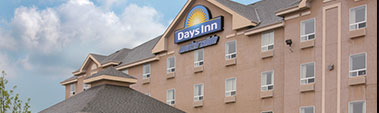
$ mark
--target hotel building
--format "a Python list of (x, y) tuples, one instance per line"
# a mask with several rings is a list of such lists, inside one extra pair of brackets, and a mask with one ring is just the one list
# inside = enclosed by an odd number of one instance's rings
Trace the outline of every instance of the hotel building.
[[(88, 88), (96, 86), (95, 80), (105, 79), (110, 84), (129, 87), (186, 112), (191, 113), (377, 113), (377, 0), (262, 0), (252, 4), (244, 5), (228, 0), (188, 0), (180, 12), (162, 35), (155, 38), (134, 48), (124, 48), (109, 55), (89, 54), (79, 69), (73, 73), (72, 77), (60, 83), (65, 86), (67, 99), (80, 93), (85, 92)], [(132, 85), (123, 85), (124, 78), (110, 76), (90, 77), (94, 74), (112, 68), (136, 78)]]

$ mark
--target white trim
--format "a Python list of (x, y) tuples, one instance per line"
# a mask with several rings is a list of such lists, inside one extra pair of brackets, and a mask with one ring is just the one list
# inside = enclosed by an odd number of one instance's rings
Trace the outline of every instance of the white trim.
[[(225, 42), (225, 59), (228, 60), (232, 59), (236, 58), (237, 56), (237, 40), (232, 40)], [(235, 52), (233, 53), (227, 53), (227, 50), (226, 49), (229, 43), (231, 43), (234, 42), (235, 44)], [(234, 55), (236, 56), (233, 58), (232, 57)]]
[(275, 113), (271, 110), (266, 110), (268, 111), (263, 111), (260, 113), (266, 113), (268, 112)]
[(299, 111), (299, 113), (303, 113), (301, 111), (302, 108), (306, 108), (311, 107), (313, 108), (313, 113), (315, 113), (315, 106), (313, 105), (309, 106), (300, 106)]
[[(194, 98), (193, 97), (194, 101), (201, 101), (204, 100), (204, 83), (197, 83), (199, 84), (194, 84), (194, 94), (195, 94), (195, 89), (196, 91), (195, 87), (196, 89), (196, 85), (201, 85), (201, 89), (202, 87), (201, 92), (202, 95), (194, 95)], [(201, 100), (200, 98), (201, 96), (202, 98)], [(195, 98), (198, 98), (197, 100)]]
[[(169, 105), (175, 105), (176, 101), (175, 103), (175, 97), (176, 99), (175, 92), (176, 94), (175, 88), (170, 88), (172, 89), (168, 89), (166, 92), (166, 103)], [(170, 90), (174, 91), (173, 92), (173, 96), (172, 94), (173, 99), (168, 99), (168, 95)], [(172, 104), (170, 103), (174, 102), (174, 104)]]
[[(357, 71), (366, 70), (366, 74), (364, 75), (359, 75), (362, 76), (366, 76), (367, 74), (367, 62), (368, 64), (367, 59), (367, 52), (362, 52), (360, 53), (350, 54), (349, 59), (349, 70), (348, 68), (349, 72), (349, 78), (353, 78), (352, 77), (350, 74), (350, 72), (355, 71)], [(365, 68), (363, 69), (354, 70), (350, 70), (351, 62), (351, 56), (357, 55), (361, 55), (359, 54), (364, 54), (365, 56)], [(359, 76), (358, 74), (357, 76)]]
[[(310, 19), (302, 20), (300, 23), (300, 42), (303, 42), (316, 39), (316, 18), (308, 18)], [(313, 21), (314, 23), (313, 22), (314, 28), (314, 32), (312, 33), (302, 35), (301, 33), (302, 29), (302, 27), (301, 27), (303, 23), (303, 22), (310, 21), (311, 20), (315, 20)], [(307, 40), (302, 40), (303, 35), (304, 36), (307, 36)], [(313, 39), (309, 39), (310, 34), (311, 35), (314, 35), (314, 38)], [(305, 29), (304, 27), (304, 31), (305, 33)]]
[[(275, 87), (274, 86), (274, 79), (275, 81), (274, 76), (274, 70), (271, 70), (267, 71), (261, 72), (261, 83), (262, 81), (262, 77), (264, 72), (265, 73), (271, 72), (272, 73), (271, 76), (272, 74), (271, 80), (272, 78), (271, 82), (273, 83), (269, 84), (262, 85), (262, 83), (261, 84), (261, 91), (268, 91), (274, 90)], [(271, 86), (273, 87), (273, 89), (269, 90), (268, 87)], [(267, 87), (267, 90), (262, 90), (263, 87)], [(267, 74), (266, 76), (266, 81), (267, 79)]]
[[(313, 83), (317, 82), (316, 81), (316, 63), (314, 60), (313, 62), (309, 62), (300, 64), (300, 75), (299, 73), (300, 77), (299, 75), (300, 78), (300, 85), (312, 84), (307, 81), (307, 83), (306, 84), (302, 84), (301, 80), (302, 81), (303, 80), (308, 80), (313, 78), (314, 79)], [(314, 70), (314, 74), (313, 77), (309, 77), (307, 78), (305, 74), (305, 78), (301, 78), (301, 73), (302, 75), (301, 69), (302, 71), (301, 67), (302, 69), (302, 65), (310, 64), (313, 63)]]
[(349, 101), (348, 104), (348, 113), (351, 113), (350, 108), (350, 104), (353, 103), (359, 102), (363, 102), (363, 109), (362, 113), (366, 113), (367, 109), (366, 111), (367, 106), (366, 108), (367, 104), (366, 106), (366, 100), (356, 100), (352, 101)]
[[(365, 5), (354, 6), (356, 7), (349, 8), (349, 17), (348, 15), (349, 19), (349, 31), (352, 31), (362, 29), (357, 27), (356, 29), (351, 29), (350, 26), (353, 25), (359, 25), (360, 23), (364, 23), (365, 21), (366, 25), (364, 28), (368, 27), (367, 26), (367, 10), (368, 12), (367, 7), (368, 9), (367, 4), (363, 4)], [(350, 20), (351, 10), (359, 7), (361, 7), (364, 6), (365, 8), (365, 20), (364, 21), (351, 24), (350, 25)]]
[[(176, 70), (176, 57), (174, 56), (169, 56), (168, 58), (167, 56), (166, 63), (166, 71), (167, 75), (168, 73), (172, 73), (175, 72)], [(174, 66), (173, 67), (169, 67), (169, 65), (167, 65), (169, 61), (170, 58), (174, 58)], [(171, 64), (171, 63), (170, 62), (170, 64)], [(174, 71), (173, 70), (174, 68)]]
[[(275, 31), (273, 30), (268, 31), (262, 32), (261, 37), (261, 52), (270, 51), (270, 50), (274, 50), (275, 46), (273, 45), (275, 44)], [(269, 44), (265, 45), (262, 44), (262, 41), (264, 37), (263, 36), (263, 35), (268, 34), (269, 34), (272, 33), (273, 35), (273, 42)], [(274, 47), (271, 49), (268, 48), (269, 47), (270, 46), (274, 46)], [(263, 50), (263, 48), (266, 48), (267, 46), (267, 48), (268, 49)], [(270, 38), (272, 37), (267, 37)]]
[[(149, 62), (148, 64), (144, 64), (143, 67), (143, 71), (142, 69), (143, 73), (142, 71), (142, 77), (143, 79), (147, 79), (151, 77), (151, 66)], [(145, 73), (145, 66), (149, 66), (149, 73)]]
[[(234, 96), (235, 96), (237, 91), (237, 78), (236, 77), (233, 77), (225, 79), (225, 97)], [(226, 89), (227, 81), (230, 80), (233, 79), (235, 80), (235, 84), (233, 85), (235, 85), (235, 89), (233, 90), (227, 91)], [(231, 92), (235, 92), (235, 94), (233, 95), (232, 96)], [(230, 95), (226, 95), (229, 94), (230, 93)]]
[[(203, 66), (204, 65), (205, 52), (204, 52), (204, 49), (199, 49), (199, 50), (194, 51), (194, 67), (199, 67), (199, 66)], [(195, 60), (197, 60), (197, 59), (195, 59), (197, 57), (195, 56), (197, 51), (198, 52), (198, 51), (202, 51), (203, 55), (202, 56), (204, 57), (202, 58), (203, 60), (195, 61)], [(199, 59), (199, 58), (198, 58)], [(201, 63), (202, 63), (202, 64)], [(201, 65), (200, 65), (201, 64)]]

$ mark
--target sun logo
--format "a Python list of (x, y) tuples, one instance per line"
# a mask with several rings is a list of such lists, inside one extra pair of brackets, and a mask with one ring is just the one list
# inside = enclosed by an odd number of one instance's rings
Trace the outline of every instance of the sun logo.
[(199, 6), (196, 6), (191, 10), (187, 16), (185, 23), (185, 26), (186, 28), (189, 27), (202, 23), (208, 21), (210, 17), (209, 18), (209, 14), (208, 9), (201, 5), (197, 5)]

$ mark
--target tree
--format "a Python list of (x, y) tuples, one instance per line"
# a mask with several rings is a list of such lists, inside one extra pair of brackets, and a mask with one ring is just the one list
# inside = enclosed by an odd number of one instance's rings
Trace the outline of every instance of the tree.
[(2, 75), (0, 78), (0, 113), (31, 113), (30, 109), (29, 111), (30, 105), (29, 106), (30, 100), (30, 98), (27, 99), (27, 103), (26, 101), (22, 107), (22, 100), (20, 100), (19, 95), (18, 93), (14, 94), (14, 90), (16, 89), (16, 86), (12, 86), (14, 87), (8, 91), (6, 85), (8, 82), (9, 81), (5, 79), (6, 74), (5, 71), (2, 71)]

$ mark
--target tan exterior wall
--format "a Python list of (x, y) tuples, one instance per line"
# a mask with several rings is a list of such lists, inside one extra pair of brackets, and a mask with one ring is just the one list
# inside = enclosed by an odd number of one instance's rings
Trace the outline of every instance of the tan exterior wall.
[[(333, 0), (326, 2), (322, 0), (315, 0), (311, 1), (311, 8), (301, 11), (286, 16), (285, 26), (273, 29), (275, 37), (273, 56), (268, 58), (261, 59), (261, 32), (250, 36), (244, 35), (246, 28), (238, 31), (232, 30), (232, 16), (218, 7), (206, 1), (198, 0), (189, 7), (202, 4), (210, 10), (212, 17), (224, 16), (224, 31), (204, 36), (193, 40), (202, 40), (209, 36), (214, 35), (220, 36), (218, 44), (204, 48), (204, 71), (199, 73), (194, 73), (194, 51), (189, 52), (182, 54), (179, 53), (180, 46), (193, 42), (189, 41), (178, 44), (174, 44), (174, 35), (173, 31), (168, 33), (167, 44), (167, 52), (159, 54), (159, 61), (150, 62), (151, 68), (151, 75), (149, 84), (142, 84), (142, 73), (143, 65), (135, 66), (128, 68), (129, 75), (132, 75), (137, 78), (138, 82), (130, 86), (143, 93), (149, 93), (152, 97), (166, 103), (166, 93), (168, 89), (175, 88), (175, 107), (189, 113), (259, 113), (263, 111), (272, 111), (275, 113), (298, 113), (301, 106), (315, 106), (315, 113), (348, 113), (348, 102), (358, 100), (366, 100), (366, 113), (377, 113), (377, 45), (377, 11), (377, 0)], [(349, 36), (349, 8), (365, 4), (367, 5), (367, 19), (366, 36), (352, 39)], [(363, 52), (367, 53), (367, 66), (366, 83), (362, 85), (357, 85), (353, 86), (349, 85), (349, 59), (350, 55)], [(313, 47), (302, 49), (300, 39), (300, 22), (311, 18), (315, 18), (316, 34)], [(309, 90), (309, 86), (300, 86), (300, 64), (315, 62), (315, 76), (314, 91), (304, 92), (300, 91), (305, 88)], [(261, 72), (274, 70), (274, 84), (273, 97), (261, 99)], [(237, 84), (236, 103), (224, 104), (225, 90), (225, 79), (232, 77), (237, 78)], [(225, 43), (231, 40), (236, 40), (237, 44), (237, 52), (236, 65), (230, 66), (225, 66)], [(204, 92), (203, 107), (193, 108), (193, 90), (194, 84), (204, 83)], [(175, 67), (176, 69), (174, 78), (167, 79), (166, 66), (166, 59), (171, 56), (175, 56), (176, 63)], [(175, 30), (184, 28), (184, 20), (182, 18), (177, 26), (173, 26)], [(78, 79), (77, 91), (82, 92), (82, 78)], [(291, 39), (293, 42), (291, 49), (285, 43), (286, 39)], [(334, 70), (329, 71), (326, 67), (330, 64), (334, 64)], [(66, 99), (69, 94), (69, 84), (66, 88)], [(183, 14), (187, 15), (190, 10), (186, 10)], [(232, 34), (237, 34), (236, 36), (228, 37)], [(85, 75), (89, 76), (88, 71)]]

